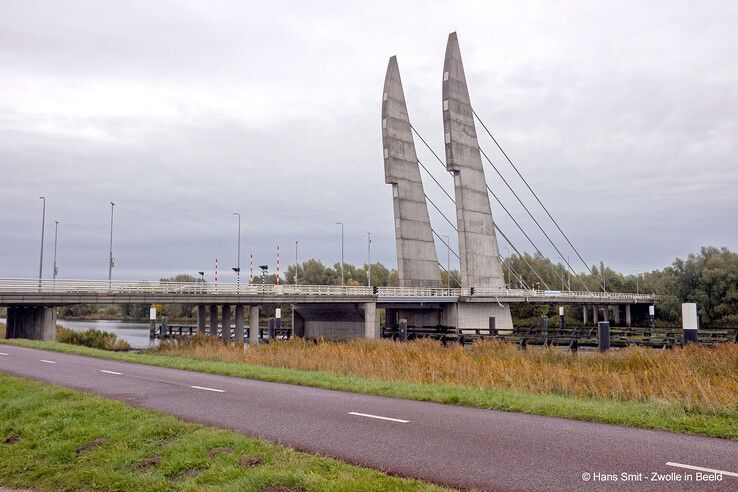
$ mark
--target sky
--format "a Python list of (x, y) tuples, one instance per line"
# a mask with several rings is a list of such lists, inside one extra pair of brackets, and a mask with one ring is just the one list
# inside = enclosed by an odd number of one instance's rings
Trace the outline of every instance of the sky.
[[(0, 1), (0, 277), (37, 277), (41, 243), (42, 195), (46, 197), (44, 277), (52, 276), (55, 219), (59, 221), (57, 255), (60, 278), (107, 279), (111, 200), (115, 203), (113, 254), (116, 260), (114, 279), (154, 279), (179, 273), (213, 272), (217, 257), (222, 281), (230, 281), (238, 259), (236, 210), (242, 217), (241, 266), (268, 264), (274, 271), (276, 246), (281, 247), (281, 270), (295, 261), (295, 240), (300, 261), (313, 257), (332, 265), (341, 257), (341, 221), (345, 232), (345, 262), (367, 262), (367, 231), (372, 233), (372, 260), (396, 266), (391, 187), (384, 183), (380, 116), (383, 81), (389, 56), (397, 55), (411, 121), (439, 155), (444, 154), (440, 87), (447, 34), (457, 31), (473, 106), (590, 265), (602, 261), (625, 273), (661, 268), (707, 244), (738, 249), (738, 3), (733, 1), (436, 2), (432, 1), (307, 1)], [(585, 269), (564, 241), (478, 124), (479, 141), (577, 271)], [(558, 255), (488, 165), (487, 180), (545, 254), (556, 260)], [(494, 219), (520, 249), (533, 250), (493, 200)], [(418, 155), (450, 193), (452, 179), (417, 140)], [(454, 216), (453, 205), (430, 179), (424, 180), (427, 193), (449, 218)], [(458, 240), (442, 216), (430, 207), (434, 229)], [(438, 243), (439, 260), (446, 262), (446, 248)]]

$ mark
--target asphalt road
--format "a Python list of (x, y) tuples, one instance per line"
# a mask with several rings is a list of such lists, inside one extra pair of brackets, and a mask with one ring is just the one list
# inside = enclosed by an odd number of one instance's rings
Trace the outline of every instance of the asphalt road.
[[(388, 398), (147, 366), (0, 344), (0, 372), (74, 388), (137, 406), (164, 411), (181, 418), (224, 428), (399, 475), (409, 476), (454, 487), (493, 490), (551, 491), (556, 490), (738, 490), (738, 442), (554, 418)], [(725, 471), (720, 482), (700, 482), (699, 468)]]

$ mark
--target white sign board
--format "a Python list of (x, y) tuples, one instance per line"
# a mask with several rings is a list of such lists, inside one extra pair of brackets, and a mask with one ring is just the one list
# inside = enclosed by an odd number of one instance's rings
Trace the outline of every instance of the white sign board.
[(282, 317), (281, 310), (281, 308), (276, 308), (275, 313), (275, 318), (279, 318), (278, 319)]
[(156, 314), (157, 316), (156, 308), (152, 307), (150, 309), (150, 320), (156, 320)]
[(650, 307), (649, 305), (649, 315), (651, 316), (655, 316), (655, 308), (652, 304)]
[(697, 307), (696, 303), (682, 303), (682, 322), (684, 330), (697, 330), (699, 327), (699, 322), (697, 314)]
[(564, 316), (564, 308), (565, 307), (561, 306), (559, 308), (559, 316)]

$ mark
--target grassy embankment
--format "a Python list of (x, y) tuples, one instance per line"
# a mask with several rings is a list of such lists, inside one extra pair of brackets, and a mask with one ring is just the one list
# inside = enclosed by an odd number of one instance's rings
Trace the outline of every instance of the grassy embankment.
[(738, 440), (738, 344), (726, 344), (712, 348), (695, 346), (669, 351), (635, 348), (608, 352), (574, 355), (552, 349), (520, 351), (513, 346), (497, 342), (485, 342), (464, 348), (456, 346), (443, 347), (435, 342), (421, 341), (403, 344), (384, 340), (359, 340), (347, 343), (290, 341), (262, 345), (256, 350), (243, 350), (206, 338), (178, 346), (168, 346), (142, 354), (109, 352), (62, 344), (26, 341), (8, 341), (15, 344), (166, 367), (386, 396), (577, 419), (583, 420), (699, 434)]
[(343, 463), (336, 460), (311, 455), (232, 432), (183, 422), (159, 412), (137, 409), (116, 402), (74, 391), (0, 374), (0, 484), (12, 487), (30, 487), (41, 490), (267, 490), (275, 491), (332, 490), (441, 490), (436, 487), (420, 481), (391, 477), (376, 471)]

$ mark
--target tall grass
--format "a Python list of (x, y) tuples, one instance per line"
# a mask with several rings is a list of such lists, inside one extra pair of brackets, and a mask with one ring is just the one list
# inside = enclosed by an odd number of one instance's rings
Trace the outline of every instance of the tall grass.
[(537, 394), (553, 394), (580, 397), (673, 404), (702, 411), (735, 412), (738, 408), (738, 344), (725, 344), (715, 347), (690, 346), (667, 351), (636, 347), (604, 353), (585, 353), (574, 355), (555, 349), (533, 349), (523, 352), (513, 345), (497, 341), (480, 341), (468, 347), (453, 345), (445, 347), (436, 342), (428, 340), (400, 343), (387, 340), (361, 340), (338, 342), (294, 340), (267, 344), (254, 349), (243, 350), (207, 337), (196, 337), (190, 341), (162, 345), (157, 351), (165, 354), (332, 373), (382, 380), (461, 386), (482, 389), (505, 389)]
[(5, 338), (6, 332), (6, 325), (1, 323), (0, 324), (0, 339), (1, 339)]
[(131, 349), (130, 345), (124, 340), (118, 338), (115, 334), (98, 330), (91, 329), (81, 332), (73, 330), (57, 325), (56, 332), (57, 341), (61, 343), (65, 343), (113, 351), (126, 351)]

